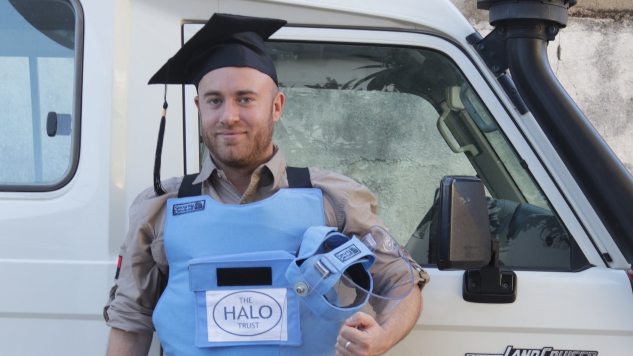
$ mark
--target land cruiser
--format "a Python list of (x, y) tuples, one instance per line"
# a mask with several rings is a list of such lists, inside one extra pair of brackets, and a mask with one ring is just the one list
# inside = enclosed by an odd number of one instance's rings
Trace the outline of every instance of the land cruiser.
[[(448, 0), (402, 0), (380, 1), (340, 0), (118, 0), (0, 0), (0, 286), (0, 355), (104, 355), (109, 331), (101, 315), (115, 274), (118, 251), (126, 232), (127, 210), (136, 194), (152, 184), (153, 158), (163, 96), (162, 86), (146, 86), (148, 78), (215, 12), (282, 18), (290, 22), (267, 42), (278, 69), (280, 86), (287, 96), (287, 107), (274, 135), (292, 165), (314, 165), (346, 174), (372, 188), (381, 202), (380, 212), (394, 236), (431, 275), (431, 282), (424, 290), (424, 311), (413, 331), (390, 353), (394, 355), (632, 355), (633, 351), (633, 180), (557, 81), (547, 62), (546, 45), (567, 22), (567, 10), (576, 0), (477, 0), (479, 8), (488, 10), (494, 31), (483, 37)], [(192, 103), (196, 88), (171, 86), (166, 93), (169, 105), (161, 175), (167, 177), (197, 172), (203, 152), (199, 139), (197, 114)], [(150, 353), (160, 354), (157, 339)]]

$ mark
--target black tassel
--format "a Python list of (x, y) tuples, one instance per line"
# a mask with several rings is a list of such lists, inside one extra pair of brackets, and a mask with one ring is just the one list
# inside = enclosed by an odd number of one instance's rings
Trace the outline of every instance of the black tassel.
[(166, 99), (166, 85), (165, 88), (165, 98), (163, 106), (163, 110), (161, 118), (156, 148), (155, 157), (153, 177), (154, 189), (158, 197), (166, 193), (165, 192), (161, 184), (161, 180), (160, 176), (162, 153), (163, 143), (166, 121), (166, 112), (168, 105)]

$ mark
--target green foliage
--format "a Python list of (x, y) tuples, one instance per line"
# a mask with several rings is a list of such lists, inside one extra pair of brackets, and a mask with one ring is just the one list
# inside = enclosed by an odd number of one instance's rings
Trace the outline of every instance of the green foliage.
[(325, 82), (305, 86), (316, 89), (387, 91), (407, 93), (422, 97), (437, 107), (445, 98), (445, 92), (448, 87), (462, 84), (462, 79), (454, 65), (441, 54), (428, 51), (420, 51), (408, 48), (392, 48), (374, 55), (358, 54), (353, 57), (375, 63), (358, 67), (357, 69), (376, 69), (372, 73), (361, 78), (354, 78), (341, 85), (335, 78), (327, 77)]

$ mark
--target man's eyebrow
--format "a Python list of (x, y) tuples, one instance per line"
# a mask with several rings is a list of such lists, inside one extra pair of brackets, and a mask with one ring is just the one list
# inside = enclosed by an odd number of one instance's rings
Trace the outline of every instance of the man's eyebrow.
[(204, 97), (213, 96), (220, 96), (222, 95), (220, 91), (219, 91), (209, 90), (211, 91), (207, 91), (201, 95)]
[(240, 90), (235, 93), (239, 96), (250, 95), (258, 95), (258, 93), (256, 91), (248, 89), (243, 89), (245, 90)]
[[(239, 90), (234, 94), (238, 96), (251, 95), (258, 95), (257, 91), (249, 89), (242, 89), (244, 90)], [(224, 95), (221, 91), (209, 90), (202, 95), (203, 97), (216, 96), (224, 96)]]

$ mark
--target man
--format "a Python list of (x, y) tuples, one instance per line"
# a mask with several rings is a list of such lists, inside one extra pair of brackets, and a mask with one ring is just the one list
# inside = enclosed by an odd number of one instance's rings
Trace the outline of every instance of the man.
[[(376, 214), (377, 202), (368, 189), (346, 177), (314, 168), (309, 169), (308, 185), (318, 189), (280, 189), (295, 186), (282, 154), (272, 141), (274, 124), (281, 118), (286, 97), (278, 88), (275, 68), (262, 43), (286, 21), (216, 14), (149, 82), (195, 84), (198, 91), (195, 102), (200, 114), (203, 140), (210, 153), (192, 184), (176, 177), (163, 182), (166, 194), (160, 195), (149, 189), (138, 195), (130, 210), (130, 230), (121, 251), (120, 272), (103, 315), (111, 328), (108, 355), (146, 355), (155, 326), (167, 354), (309, 354), (374, 355), (386, 352), (410, 331), (421, 313), (421, 289), (428, 277), (416, 264), (413, 272), (400, 256), (402, 252), (385, 230)], [(296, 274), (289, 273), (287, 250), (301, 255), (310, 243), (306, 242), (314, 225), (328, 225), (335, 229), (320, 229), (333, 237), (336, 229), (348, 236), (362, 236), (373, 252), (355, 238), (336, 242), (331, 252), (346, 248), (339, 273), (330, 265), (315, 283), (302, 283), (303, 273), (311, 273), (306, 266), (324, 261), (309, 259), (312, 254), (325, 255), (328, 236), (315, 252), (290, 261)], [(357, 310), (366, 300), (343, 305), (333, 289), (322, 295), (313, 292), (333, 274), (345, 285), (357, 289), (357, 300), (372, 291), (372, 281), (363, 280), (363, 268), (370, 266), (376, 260), (372, 270), (377, 290), (406, 290), (382, 301), (401, 299), (391, 307), (376, 307), (376, 317)], [(262, 295), (272, 298), (282, 312), (279, 320), (260, 332), (249, 332), (271, 318), (273, 308), (265, 304), (245, 304)], [(175, 200), (180, 191), (197, 186), (202, 197)], [(220, 317), (239, 319), (231, 324), (214, 324), (219, 309)], [(349, 311), (356, 312), (345, 320), (325, 320), (324, 314), (339, 317)], [(287, 283), (292, 274), (302, 282), (280, 288), (274, 283)], [(226, 302), (237, 293), (245, 296), (227, 307)], [(243, 328), (243, 332), (226, 332), (228, 327)], [(406, 289), (407, 283), (416, 285), (412, 291)]]

